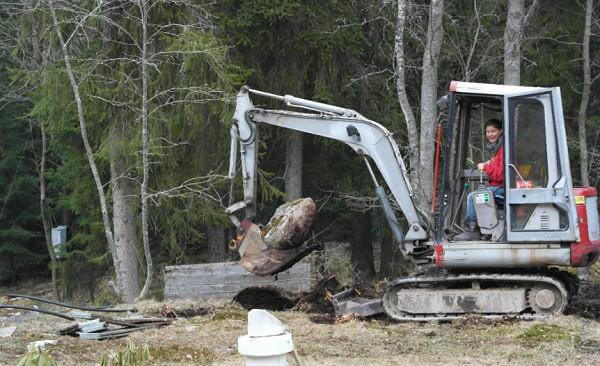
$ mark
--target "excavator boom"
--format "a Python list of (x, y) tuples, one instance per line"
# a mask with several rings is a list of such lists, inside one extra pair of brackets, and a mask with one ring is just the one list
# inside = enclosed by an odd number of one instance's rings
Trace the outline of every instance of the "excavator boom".
[[(231, 151), (229, 177), (234, 179), (237, 165), (238, 143), (241, 163), (241, 173), (244, 190), (244, 200), (233, 205), (226, 210), (241, 233), (235, 248), (250, 248), (256, 259), (252, 259), (252, 265), (244, 264), (244, 258), (242, 254), (242, 265), (253, 273), (266, 275), (276, 273), (272, 270), (265, 270), (266, 267), (286, 268), (290, 266), (273, 266), (274, 261), (280, 264), (297, 259), (297, 255), (287, 258), (280, 252), (267, 254), (267, 246), (261, 241), (259, 236), (248, 234), (257, 230), (252, 228), (252, 221), (256, 214), (257, 156), (259, 137), (257, 124), (271, 125), (329, 138), (345, 143), (364, 159), (376, 187), (376, 192), (395, 238), (399, 242), (407, 241), (411, 242), (425, 240), (429, 237), (412, 199), (412, 191), (398, 147), (391, 134), (385, 127), (364, 117), (353, 110), (290, 96), (280, 96), (243, 87), (238, 94), (231, 132)], [(284, 110), (256, 109), (251, 101), (249, 93), (284, 101), (288, 106), (310, 110), (311, 114)], [(383, 186), (380, 186), (367, 158), (374, 162), (392, 195), (409, 224), (409, 231), (404, 234)], [(235, 214), (244, 209), (244, 218), (241, 222)], [(253, 241), (253, 245), (242, 244), (244, 240)], [(272, 261), (266, 259), (270, 254)], [(262, 257), (258, 253), (266, 253)]]

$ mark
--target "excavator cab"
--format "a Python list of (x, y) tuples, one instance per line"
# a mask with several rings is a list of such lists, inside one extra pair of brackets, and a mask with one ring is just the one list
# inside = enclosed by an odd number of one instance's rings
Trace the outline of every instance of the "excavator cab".
[(503, 122), (505, 193), (503, 199), (495, 198), (496, 218), (484, 220), (495, 225), (479, 225), (483, 235), (488, 234), (490, 241), (509, 243), (547, 243), (574, 242), (579, 240), (578, 220), (568, 158), (568, 150), (561, 107), (560, 92), (558, 88), (535, 88), (516, 86), (505, 86), (454, 82), (447, 100), (450, 104), (444, 154), (447, 179), (440, 189), (440, 197), (448, 197), (440, 207), (438, 237), (450, 238), (461, 227), (467, 194), (486, 180), (477, 169), (471, 169), (473, 163), (486, 161), (489, 157), (485, 150), (485, 121), (494, 118)]

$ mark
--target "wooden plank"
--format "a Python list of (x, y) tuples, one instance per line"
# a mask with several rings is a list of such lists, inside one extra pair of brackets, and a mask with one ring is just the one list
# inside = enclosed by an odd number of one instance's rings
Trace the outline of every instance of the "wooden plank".
[(264, 286), (278, 287), (291, 292), (309, 291), (312, 285), (311, 281), (310, 264), (305, 262), (298, 263), (286, 271), (275, 276), (261, 277), (251, 274), (234, 262), (198, 264), (175, 266), (168, 266), (164, 268), (164, 277), (165, 283), (164, 294), (167, 299), (217, 299), (232, 298), (239, 292), (247, 287)]

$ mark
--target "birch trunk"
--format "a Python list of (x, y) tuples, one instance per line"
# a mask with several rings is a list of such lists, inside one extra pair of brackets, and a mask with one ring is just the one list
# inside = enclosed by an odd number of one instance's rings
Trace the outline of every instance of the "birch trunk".
[(431, 206), (432, 193), (433, 187), (433, 169), (437, 115), (437, 93), (439, 58), (443, 39), (443, 18), (444, 0), (432, 0), (430, 7), (429, 22), (427, 34), (427, 41), (423, 56), (421, 96), (421, 116), (420, 147), (418, 186), (415, 187), (416, 201), (423, 212), (427, 212)]
[[(111, 226), (105, 194), (103, 186), (97, 167), (91, 146), (87, 134), (87, 122), (86, 124), (84, 109), (79, 89), (79, 85), (74, 75), (71, 63), (71, 57), (68, 48), (61, 31), (52, 0), (48, 0), (49, 8), (55, 32), (59, 41), (66, 70), (74, 95), (77, 108), (81, 136), (85, 149), (88, 161), (96, 187), (100, 204), (102, 217), (106, 239), (109, 249), (113, 255), (113, 259), (116, 267), (119, 261), (115, 261), (114, 255), (116, 254), (115, 242)], [(128, 297), (126, 293), (120, 293), (124, 298)], [(119, 272), (117, 269), (117, 276)]]
[(406, 0), (398, 0), (397, 27), (395, 37), (395, 50), (396, 80), (397, 96), (405, 119), (409, 144), (410, 179), (412, 183), (417, 182), (417, 178), (419, 162), (419, 132), (415, 116), (411, 107), (406, 90), (405, 71), (404, 33), (406, 25), (407, 10), (408, 6)]
[[(583, 56), (583, 84), (582, 97), (578, 117), (578, 126), (579, 144), (581, 167), (581, 182), (582, 186), (590, 186), (589, 175), (586, 126), (587, 112), (587, 107), (589, 102), (591, 82), (590, 57), (589, 48), (591, 29), (591, 22), (593, 7), (593, 0), (587, 0), (586, 4), (583, 43), (582, 58)], [(583, 280), (590, 280), (590, 267), (582, 267), (577, 269), (577, 275)]]
[(142, 84), (142, 108), (141, 112), (142, 126), (142, 147), (143, 169), (143, 177), (141, 187), (142, 225), (142, 234), (144, 255), (146, 260), (146, 279), (142, 290), (137, 299), (143, 299), (148, 295), (153, 276), (153, 263), (150, 251), (148, 227), (148, 186), (149, 164), (148, 158), (149, 148), (148, 113), (148, 84), (149, 80), (148, 61), (148, 8), (145, 0), (139, 0), (138, 6), (140, 10), (142, 30), (142, 60), (141, 64)]
[(286, 201), (291, 201), (302, 197), (302, 180), (303, 174), (302, 170), (303, 166), (303, 136), (301, 132), (292, 131), (288, 134), (288, 138), (286, 144), (286, 161), (285, 184)]
[(51, 238), (51, 230), (47, 215), (46, 192), (45, 170), (47, 154), (47, 137), (44, 123), (40, 122), (42, 145), (39, 174), (40, 194), (40, 209), (43, 226), (45, 241), (46, 241), (47, 249), (51, 259), (51, 269), (52, 283), (54, 298), (61, 301), (60, 293), (58, 289), (57, 278), (58, 261)]
[(504, 36), (504, 84), (511, 85), (520, 85), (520, 71), (521, 49), (521, 43), (523, 26), (524, 12), (525, 14), (524, 0), (508, 0), (508, 7)]
[(123, 149), (124, 145), (128, 143), (130, 136), (126, 126), (120, 129), (114, 127), (109, 137), (111, 177), (113, 181), (112, 186), (113, 217), (115, 250), (112, 254), (116, 275), (117, 287), (124, 301), (132, 303), (139, 291), (139, 275), (137, 251), (137, 214), (138, 203), (137, 198), (138, 194), (137, 183), (124, 175), (131, 163)]
[(584, 186), (590, 186), (589, 177), (588, 157), (586, 128), (587, 110), (589, 101), (591, 82), (590, 59), (590, 53), (589, 49), (591, 28), (591, 21), (593, 6), (593, 0), (587, 0), (586, 5), (582, 55), (583, 59), (583, 84), (581, 102), (578, 115), (578, 124), (579, 144), (581, 167), (581, 184)]

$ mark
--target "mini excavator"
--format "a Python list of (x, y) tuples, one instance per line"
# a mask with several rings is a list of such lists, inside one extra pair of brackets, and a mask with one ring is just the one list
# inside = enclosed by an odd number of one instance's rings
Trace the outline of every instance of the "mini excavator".
[[(447, 95), (437, 105), (443, 109), (443, 143), (438, 141), (439, 156), (436, 207), (432, 215), (418, 210), (400, 151), (392, 135), (385, 127), (353, 110), (286, 95), (281, 96), (243, 87), (238, 94), (231, 132), (232, 142), (230, 178), (235, 176), (238, 153), (241, 160), (244, 199), (226, 209), (240, 233), (233, 247), (239, 252), (245, 268), (258, 275), (273, 275), (288, 268), (315, 248), (306, 243), (290, 248), (273, 248), (265, 244), (255, 223), (258, 134), (258, 125), (270, 125), (333, 139), (350, 146), (364, 161), (394, 238), (402, 254), (419, 268), (428, 269), (389, 282), (380, 303), (386, 314), (396, 320), (422, 321), (463, 318), (470, 313), (495, 320), (510, 316), (525, 319), (534, 319), (562, 313), (578, 286), (576, 276), (560, 267), (579, 267), (593, 265), (600, 253), (600, 227), (597, 205), (597, 190), (593, 187), (573, 187), (560, 89), (451, 81)], [(483, 238), (476, 241), (454, 241), (454, 236), (459, 233), (465, 210), (465, 198), (477, 183), (485, 184), (482, 173), (473, 168), (472, 161), (485, 161), (483, 123), (491, 117), (503, 122), (505, 191), (502, 203), (483, 194), (476, 199), (477, 219)], [(253, 106), (250, 96), (279, 100), (288, 106), (306, 111), (260, 109)], [(390, 201), (388, 191), (406, 221), (401, 224)]]

